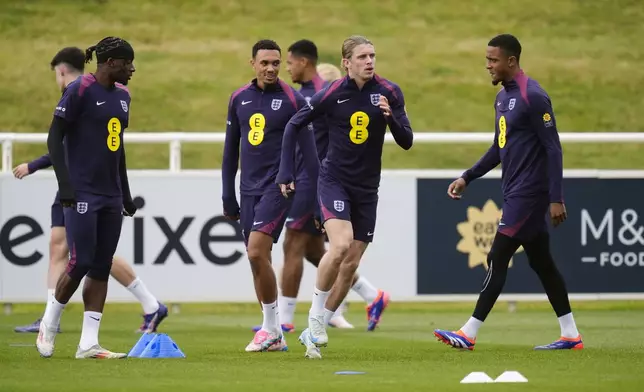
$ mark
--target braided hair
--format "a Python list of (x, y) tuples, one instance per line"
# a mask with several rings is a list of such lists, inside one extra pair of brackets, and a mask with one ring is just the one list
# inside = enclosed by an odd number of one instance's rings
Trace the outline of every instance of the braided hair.
[(134, 51), (131, 45), (122, 38), (109, 36), (103, 39), (95, 45), (91, 46), (85, 50), (85, 63), (88, 63), (92, 61), (93, 52), (96, 52), (96, 57), (99, 64), (103, 63), (110, 58), (119, 59), (134, 60)]

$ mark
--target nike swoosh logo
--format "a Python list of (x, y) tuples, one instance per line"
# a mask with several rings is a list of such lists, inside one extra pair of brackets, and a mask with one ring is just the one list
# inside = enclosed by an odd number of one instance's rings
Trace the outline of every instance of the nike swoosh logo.
[(241, 105), (245, 105), (250, 103), (253, 101), (243, 101), (242, 100)]
[(96, 104), (98, 106), (103, 105), (106, 101), (101, 102), (97, 101)]
[(337, 103), (339, 104), (343, 103), (351, 99), (339, 100), (338, 98)]
[(89, 316), (90, 318), (96, 321), (100, 321), (100, 318), (96, 318), (92, 316)]

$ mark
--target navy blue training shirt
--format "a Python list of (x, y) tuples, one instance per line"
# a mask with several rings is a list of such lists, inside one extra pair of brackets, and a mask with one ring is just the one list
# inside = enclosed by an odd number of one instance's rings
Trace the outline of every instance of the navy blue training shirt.
[(253, 81), (234, 92), (229, 101), (227, 125), (222, 166), (223, 194), (224, 199), (235, 197), (235, 178), (239, 161), (241, 161), (241, 185), (240, 194), (245, 195), (262, 195), (268, 186), (276, 186), (275, 181), (279, 166), (284, 129), (289, 120), (306, 102), (300, 93), (278, 78), (278, 83), (266, 85), (262, 90), (257, 83), (257, 78)]
[[(381, 175), (382, 152), (387, 125), (397, 143), (405, 149), (409, 149), (413, 142), (413, 132), (406, 113), (403, 93), (396, 84), (375, 74), (360, 90), (355, 81), (347, 76), (332, 83), (313, 97), (308, 105), (301, 109), (289, 122), (286, 128), (278, 183), (286, 183), (293, 179), (292, 159), (295, 149), (296, 134), (304, 130), (310, 122), (321, 117), (326, 117), (329, 139), (328, 151), (320, 167), (320, 173), (325, 173), (340, 181), (343, 185), (365, 192), (378, 191)], [(385, 117), (378, 105), (381, 94), (386, 97), (392, 110), (392, 116)], [(316, 152), (304, 150), (305, 143), (302, 147), (304, 158)]]
[(504, 197), (548, 197), (551, 202), (563, 202), (562, 180), (563, 176), (562, 157), (562, 150), (550, 98), (543, 88), (535, 80), (530, 78), (521, 71), (513, 80), (503, 84), (503, 89), (497, 94), (494, 105), (495, 111), (495, 134), (493, 144), (482, 158), (462, 176), (467, 183), (486, 174), (500, 163), (502, 164), (502, 188)]
[(126, 87), (118, 83), (112, 88), (107, 88), (98, 83), (93, 74), (85, 74), (69, 84), (55, 110), (54, 115), (63, 119), (69, 124), (64, 141), (70, 180), (73, 190), (106, 196), (122, 197), (120, 171), (120, 164), (123, 152), (123, 133), (129, 124), (130, 93)]

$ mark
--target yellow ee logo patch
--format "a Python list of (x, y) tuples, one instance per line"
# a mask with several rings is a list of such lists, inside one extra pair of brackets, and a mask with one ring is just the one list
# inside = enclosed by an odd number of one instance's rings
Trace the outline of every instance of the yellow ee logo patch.
[(349, 136), (351, 141), (355, 144), (361, 144), (365, 142), (368, 138), (369, 134), (368, 130), (368, 126), (370, 121), (369, 116), (365, 112), (359, 111), (352, 114), (350, 118), (350, 122), (351, 128), (349, 132)]
[(507, 128), (505, 116), (501, 116), (499, 119), (498, 124), (499, 129), (498, 144), (499, 147), (503, 149), (506, 144), (506, 132)]
[(262, 143), (264, 138), (264, 131), (266, 123), (265, 117), (260, 113), (256, 113), (251, 116), (249, 120), (250, 130), (248, 134), (248, 140), (251, 145), (256, 146)]
[(113, 116), (108, 122), (107, 127), (108, 133), (107, 142), (107, 146), (110, 151), (114, 152), (118, 151), (121, 143), (120, 136), (122, 129), (121, 123), (119, 119)]

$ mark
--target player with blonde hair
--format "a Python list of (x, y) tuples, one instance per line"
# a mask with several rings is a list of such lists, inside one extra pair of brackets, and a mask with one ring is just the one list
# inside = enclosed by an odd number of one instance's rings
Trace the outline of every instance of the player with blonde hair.
[(329, 63), (322, 63), (316, 66), (317, 73), (322, 79), (328, 82), (332, 82), (342, 77), (342, 74), (339, 68)]
[[(286, 221), (286, 232), (284, 244), (284, 264), (281, 277), (280, 316), (282, 331), (291, 332), (295, 329), (293, 322), (298, 293), (303, 271), (303, 259), (305, 258), (312, 264), (317, 267), (326, 251), (325, 246), (325, 235), (315, 223), (314, 217), (318, 208), (315, 192), (313, 191), (305, 169), (301, 153), (298, 148), (296, 165), (297, 169), (298, 190), (295, 194), (292, 206)], [(287, 68), (293, 82), (302, 85), (300, 92), (308, 102), (318, 92), (343, 76), (336, 66), (327, 63), (317, 64), (318, 58), (317, 46), (311, 41), (304, 39), (292, 44), (288, 49)], [(374, 287), (368, 280), (355, 274), (352, 284), (353, 290), (361, 296), (367, 303), (368, 330), (374, 330), (387, 303), (379, 303), (377, 298), (388, 298), (387, 294)], [(310, 123), (315, 135), (318, 158), (321, 162), (327, 154), (329, 135), (325, 117)], [(347, 305), (343, 303), (328, 321), (328, 325), (339, 328), (354, 328), (342, 315)]]
[[(309, 103), (291, 118), (285, 129), (279, 171), (276, 180), (286, 198), (294, 191), (299, 192), (301, 181), (295, 174), (293, 166), (299, 132), (312, 132), (308, 125), (316, 119), (325, 118), (328, 128), (328, 150), (319, 168), (319, 176), (309, 181), (316, 181), (320, 214), (330, 245), (319, 264), (308, 326), (300, 336), (300, 342), (306, 346), (306, 358), (322, 358), (319, 348), (328, 344), (326, 326), (352, 286), (360, 260), (374, 236), (382, 165), (382, 154), (386, 129), (389, 128), (397, 144), (407, 151), (413, 145), (413, 132), (406, 113), (403, 93), (398, 85), (375, 74), (376, 52), (371, 41), (361, 36), (350, 36), (342, 44), (342, 65), (347, 71), (347, 76), (334, 82), (313, 96)], [(304, 158), (314, 153), (308, 144), (300, 144)], [(387, 295), (381, 292), (374, 302), (381, 307), (386, 303)], [(306, 160), (305, 165), (314, 174), (316, 161)]]

